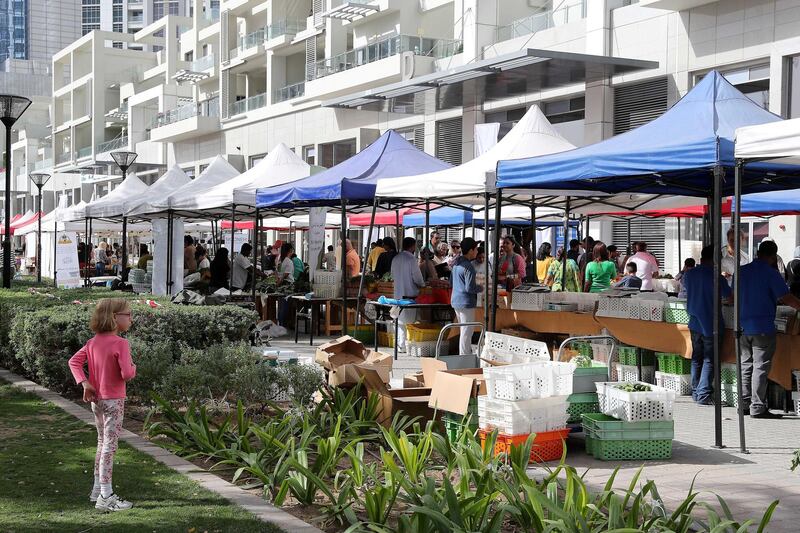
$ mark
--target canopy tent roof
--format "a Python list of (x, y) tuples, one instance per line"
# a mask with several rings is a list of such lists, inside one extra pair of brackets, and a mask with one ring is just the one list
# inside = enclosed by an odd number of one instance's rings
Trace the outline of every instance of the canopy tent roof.
[(157, 204), (174, 192), (191, 182), (191, 178), (178, 166), (174, 165), (140, 196), (132, 198), (124, 204), (125, 214), (129, 217), (141, 214), (145, 214), (159, 211)]
[(408, 175), (408, 168), (420, 173), (431, 172), (448, 168), (450, 165), (419, 150), (393, 130), (389, 130), (363, 150), (341, 163), (323, 172), (287, 184), (259, 189), (256, 196), (257, 206), (263, 208), (287, 209), (300, 205), (307, 206), (338, 206), (343, 199), (350, 203), (363, 204), (374, 199), (377, 180), (384, 178), (396, 178)]
[[(16, 215), (12, 220), (10, 226), (10, 232), (12, 235), (19, 234), (19, 230), (32, 224), (38, 220), (42, 214), (41, 212), (34, 212), (29, 210), (22, 214)], [(5, 234), (5, 226), (0, 224), (0, 234)]]
[[(718, 72), (712, 71), (667, 112), (660, 117), (636, 129), (592, 145), (557, 154), (513, 161), (501, 161), (498, 165), (497, 187), (540, 191), (557, 190), (562, 192), (593, 191), (613, 194), (627, 192), (663, 195), (708, 196), (713, 184), (713, 169), (717, 167), (734, 168), (734, 138), (736, 129), (745, 126), (780, 121), (779, 117), (768, 112), (737, 90)], [(754, 163), (746, 168), (745, 191), (755, 192), (797, 186), (800, 167)], [(723, 182), (723, 194), (731, 194), (733, 179)], [(763, 180), (765, 172), (774, 172), (781, 180)]]
[(197, 214), (193, 207), (198, 198), (217, 185), (228, 181), (241, 174), (232, 165), (221, 156), (216, 156), (199, 176), (171, 194), (160, 202), (155, 203), (153, 207), (159, 209), (158, 213), (164, 215), (170, 208), (179, 216), (186, 216), (191, 217)]
[(743, 215), (758, 216), (791, 215), (800, 215), (800, 189), (788, 191), (774, 191), (763, 193), (743, 195), (741, 201)]
[[(398, 224), (403, 224), (406, 216), (419, 211), (412, 208), (401, 208), (396, 210), (376, 211), (374, 223), (377, 226), (394, 226)], [(353, 226), (369, 226), (372, 219), (371, 213), (357, 213), (348, 215), (348, 225)]]
[[(260, 226), (261, 230), (288, 230), (292, 228), (307, 228), (309, 225), (309, 215), (295, 215), (290, 217), (272, 217), (262, 218)], [(341, 218), (339, 214), (326, 213), (325, 228), (338, 228), (341, 224)], [(235, 228), (238, 230), (253, 230), (256, 223), (252, 220), (235, 221)], [(231, 220), (221, 220), (221, 229), (226, 230), (231, 230)]]
[(80, 218), (110, 218), (123, 216), (125, 207), (125, 202), (132, 198), (143, 196), (149, 187), (134, 175), (126, 177), (118, 186), (105, 196), (89, 203), (85, 205), (83, 209), (75, 209), (70, 215), (73, 219)]
[[(63, 222), (59, 215), (64, 211), (72, 209), (72, 207), (58, 208), (42, 216), (42, 232), (52, 232), (56, 231), (56, 221), (58, 220), (57, 230), (61, 231), (84, 232), (86, 227), (85, 220), (78, 220)], [(110, 222), (95, 220), (92, 223), (92, 230), (93, 234), (102, 233), (121, 232), (121, 222)], [(151, 230), (151, 225), (148, 223), (140, 223), (134, 224), (128, 223), (128, 232), (147, 232)], [(17, 235), (23, 235), (36, 232), (38, 229), (38, 224), (30, 224), (20, 228), (17, 232)]]
[(532, 105), (511, 131), (494, 146), (479, 156), (461, 165), (431, 173), (419, 174), (402, 179), (382, 179), (377, 182), (376, 196), (383, 198), (459, 198), (470, 203), (475, 203), (481, 200), (485, 191), (494, 189), (494, 174), (498, 161), (532, 157), (571, 150), (576, 147), (564, 139), (551, 125), (538, 106)]
[(800, 118), (759, 125), (743, 127), (736, 130), (735, 156), (742, 159), (773, 160), (779, 163), (796, 165), (800, 164)]
[(257, 189), (284, 184), (295, 181), (310, 175), (311, 167), (283, 143), (279, 143), (260, 161), (250, 169), (235, 177), (208, 189), (195, 197), (193, 202), (188, 201), (182, 202), (182, 207), (208, 213), (213, 212), (219, 215), (230, 214), (232, 204), (236, 204), (238, 212), (243, 210), (238, 207), (255, 207)]

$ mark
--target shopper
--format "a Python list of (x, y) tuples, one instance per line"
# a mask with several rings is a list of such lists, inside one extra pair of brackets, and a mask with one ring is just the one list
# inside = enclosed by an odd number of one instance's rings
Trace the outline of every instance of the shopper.
[(559, 292), (563, 291), (570, 292), (580, 292), (580, 286), (578, 278), (579, 274), (579, 270), (576, 261), (570, 258), (566, 258), (566, 283), (563, 283), (564, 265), (564, 248), (559, 248), (556, 255), (556, 260), (550, 264), (547, 275), (545, 279), (545, 284), (549, 286), (553, 292)]
[[(447, 243), (441, 242), (435, 247), (434, 253), (434, 263), (438, 266), (444, 264), (446, 265), (447, 259), (449, 252), (449, 247)], [(449, 267), (444, 270), (449, 272)]]
[(193, 236), (188, 235), (184, 235), (184, 276), (197, 270), (197, 265), (195, 257), (195, 249)]
[(291, 256), (294, 254), (294, 248), (292, 244), (288, 242), (286, 242), (281, 245), (279, 260), (277, 261), (278, 283), (293, 283), (295, 280), (295, 266)]
[(597, 241), (592, 252), (593, 261), (586, 266), (586, 280), (584, 286), (584, 292), (598, 293), (610, 288), (611, 283), (616, 277), (616, 266), (609, 258), (608, 250), (604, 243)]
[[(133, 503), (121, 499), (113, 492), (112, 477), (114, 458), (123, 421), (126, 392), (126, 383), (136, 376), (136, 367), (132, 360), (128, 341), (118, 335), (130, 329), (132, 319), (130, 306), (126, 300), (114, 298), (97, 301), (89, 326), (96, 335), (69, 359), (69, 366), (76, 383), (83, 386), (83, 400), (91, 403), (98, 435), (94, 466), (94, 484), (89, 498), (97, 509), (110, 512), (123, 511), (131, 508)], [(88, 366), (88, 379), (83, 367)]]
[(576, 265), (580, 255), (580, 242), (576, 239), (572, 239), (569, 243), (569, 249), (567, 255), (568, 259), (570, 259), (576, 262)]
[(657, 259), (647, 251), (647, 243), (643, 241), (635, 242), (635, 247), (636, 253), (629, 258), (627, 262), (632, 262), (636, 264), (637, 268), (637, 276), (642, 280), (641, 291), (651, 291), (654, 289), (653, 278), (658, 275), (659, 268)]
[(759, 245), (757, 259), (751, 263), (740, 267), (740, 319), (743, 335), (741, 340), (742, 350), (742, 396), (739, 407), (746, 412), (748, 407), (750, 415), (755, 418), (781, 418), (780, 414), (774, 414), (768, 411), (767, 396), (767, 387), (768, 377), (776, 347), (775, 315), (778, 302), (800, 310), (800, 300), (789, 292), (787, 285), (775, 268), (777, 260), (777, 245), (772, 241), (765, 241)]
[(274, 270), (275, 264), (275, 257), (272, 252), (272, 245), (267, 245), (262, 256), (260, 260), (262, 271), (266, 272)]
[[(682, 278), (682, 283), (685, 287), (687, 296), (687, 310), (690, 317), (689, 326), (692, 343), (692, 365), (691, 369), (692, 391), (693, 400), (701, 405), (712, 405), (713, 387), (712, 379), (714, 374), (713, 355), (713, 321), (714, 305), (713, 247), (707, 246), (702, 249), (700, 265), (687, 271)], [(719, 277), (720, 295), (723, 301), (730, 301), (731, 291), (723, 277)]]
[(583, 242), (583, 251), (578, 258), (577, 263), (580, 270), (580, 279), (585, 282), (585, 273), (587, 265), (592, 262), (593, 258), (592, 257), (595, 241), (591, 236), (587, 236)]
[(630, 261), (626, 266), (626, 275), (620, 280), (614, 284), (614, 288), (634, 288), (639, 289), (641, 288), (642, 280), (636, 275), (637, 269), (636, 263)]
[[(727, 243), (722, 247), (721, 262), (721, 267), (722, 275), (727, 279), (729, 284), (732, 284), (732, 278), (735, 266), (735, 245), (734, 228), (730, 227), (726, 233)], [(744, 251), (742, 246), (740, 249), (740, 266), (750, 262), (750, 258)], [(745, 239), (745, 234), (740, 231), (740, 242), (744, 245)]]
[(231, 291), (242, 290), (249, 288), (254, 281), (256, 276), (263, 275), (260, 271), (256, 270), (249, 258), (252, 252), (252, 246), (248, 243), (243, 243), (240, 249), (240, 253), (234, 258), (231, 285)]
[(345, 265), (347, 269), (347, 274), (350, 278), (361, 275), (361, 260), (358, 254), (354, 248), (350, 239), (346, 239), (345, 242), (346, 250)]
[(429, 239), (429, 243), (425, 246), (435, 253), (440, 243), (440, 235), (437, 230), (430, 233)]
[(211, 280), (209, 289), (212, 293), (221, 288), (229, 289), (230, 263), (228, 258), (229, 254), (228, 249), (224, 247), (220, 247), (217, 251), (211, 263)]
[[(417, 261), (414, 255), (416, 248), (416, 239), (407, 236), (402, 242), (403, 250), (393, 258), (391, 265), (391, 271), (394, 282), (394, 299), (416, 298), (419, 293), (419, 289), (425, 286)], [(401, 310), (398, 319), (398, 333), (397, 346), (400, 351), (405, 351), (406, 329), (406, 324), (415, 322), (416, 316), (416, 309)]]
[[(473, 238), (466, 238), (460, 242), (461, 256), (455, 259), (451, 276), (452, 291), (451, 298), (451, 305), (455, 311), (458, 323), (475, 322), (475, 309), (477, 305), (477, 296), (483, 289), (476, 282), (476, 273), (472, 261), (477, 257), (477, 244)], [(459, 355), (472, 354), (472, 337), (475, 327), (460, 327)]]
[(142, 270), (146, 270), (148, 261), (153, 260), (153, 256), (149, 252), (148, 246), (145, 244), (140, 244), (139, 259), (137, 263), (137, 268)]
[(333, 245), (328, 245), (327, 249), (327, 253), (323, 257), (323, 265), (326, 271), (332, 272), (336, 270), (336, 256)]
[(386, 251), (384, 244), (383, 239), (378, 239), (369, 254), (367, 260), (367, 266), (368, 272), (374, 272), (376, 267), (379, 256)]
[(618, 251), (617, 246), (612, 244), (607, 247), (609, 255), (609, 260), (613, 262), (618, 273), (624, 272), (624, 264), (620, 263), (621, 259), (621, 253)]
[(686, 273), (697, 265), (693, 258), (686, 258), (682, 270), (676, 275), (674, 279), (679, 285), (678, 297), (685, 299), (686, 297), (686, 291), (682, 281)]
[(555, 259), (551, 256), (552, 246), (549, 242), (543, 242), (539, 247), (536, 256), (536, 267), (537, 279), (539, 283), (543, 283), (547, 276), (550, 265)]
[(795, 296), (800, 297), (800, 245), (794, 249), (793, 258), (786, 266), (786, 279), (790, 292)]
[(453, 240), (450, 245), (450, 250), (445, 259), (445, 261), (451, 270), (456, 261), (458, 257), (462, 255), (461, 244), (458, 240)]
[(383, 240), (383, 246), (386, 251), (381, 254), (378, 258), (374, 272), (377, 278), (381, 278), (385, 276), (385, 274), (391, 272), (392, 262), (398, 252), (393, 238), (389, 237), (385, 237)]
[(427, 248), (423, 248), (420, 252), (419, 266), (423, 279), (426, 283), (438, 279), (436, 268), (433, 262), (433, 253)]
[(507, 290), (511, 290), (521, 284), (526, 274), (526, 266), (523, 257), (514, 249), (519, 249), (512, 235), (508, 235), (503, 238), (501, 248), (502, 254), (500, 258), (498, 276), (498, 280)]

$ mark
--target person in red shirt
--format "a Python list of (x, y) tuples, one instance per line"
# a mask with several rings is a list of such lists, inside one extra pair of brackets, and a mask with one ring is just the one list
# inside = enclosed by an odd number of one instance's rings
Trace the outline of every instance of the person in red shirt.
[[(112, 472), (114, 458), (122, 425), (126, 392), (126, 383), (136, 376), (136, 367), (132, 360), (128, 341), (119, 335), (131, 327), (131, 308), (125, 299), (114, 298), (100, 300), (96, 305), (90, 324), (95, 336), (70, 358), (69, 365), (72, 374), (77, 383), (83, 386), (83, 401), (90, 402), (95, 418), (98, 437), (94, 471), (94, 484), (90, 497), (96, 508), (105, 511), (122, 511), (132, 508), (132, 503), (119, 498), (112, 490)], [(88, 366), (88, 379), (83, 367)]]

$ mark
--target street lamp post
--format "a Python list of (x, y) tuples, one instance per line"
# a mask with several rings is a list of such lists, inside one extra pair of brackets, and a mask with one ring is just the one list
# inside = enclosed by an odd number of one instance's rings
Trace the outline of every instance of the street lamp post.
[(11, 206), (11, 129), (13, 125), (31, 104), (31, 100), (24, 97), (12, 95), (0, 95), (0, 121), (5, 127), (6, 139), (4, 164), (5, 168), (5, 207), (3, 249), (3, 288), (11, 288), (11, 226), (10, 220)]
[[(127, 151), (117, 151), (110, 154), (122, 172), (122, 181), (124, 182), (126, 178), (128, 169), (135, 161), (138, 156), (138, 153)], [(122, 242), (122, 266), (121, 273), (124, 273), (125, 269), (127, 266), (127, 218), (123, 213)]]
[(48, 173), (31, 173), (29, 177), (38, 190), (38, 219), (37, 238), (36, 259), (37, 283), (41, 284), (42, 274), (41, 276), (42, 260), (42, 244), (41, 246), (42, 234), (41, 218), (42, 216), (42, 189), (43, 187), (51, 177)]

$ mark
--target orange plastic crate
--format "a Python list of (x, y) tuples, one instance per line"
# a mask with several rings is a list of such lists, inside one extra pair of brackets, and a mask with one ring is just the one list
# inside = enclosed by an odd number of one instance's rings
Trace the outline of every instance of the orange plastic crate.
[[(564, 429), (537, 433), (534, 439), (534, 444), (531, 450), (531, 462), (543, 462), (557, 460), (561, 459), (564, 441), (570, 432), (569, 428)], [(512, 446), (516, 446), (524, 444), (528, 437), (528, 434), (515, 435), (507, 435), (499, 433), (495, 445), (495, 455), (503, 453), (509, 453)], [(478, 433), (482, 446), (490, 432), (485, 430), (479, 430)]]

